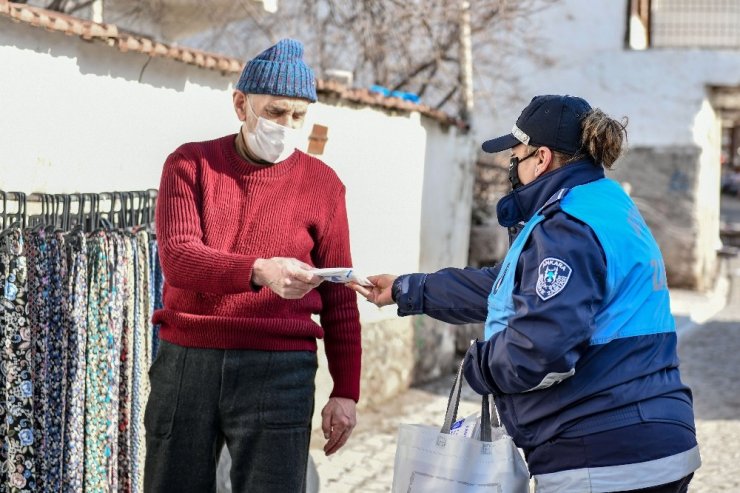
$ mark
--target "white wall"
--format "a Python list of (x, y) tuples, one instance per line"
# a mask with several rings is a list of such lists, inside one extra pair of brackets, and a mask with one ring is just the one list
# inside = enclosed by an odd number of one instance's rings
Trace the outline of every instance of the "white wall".
[(546, 57), (548, 62), (535, 66), (526, 55), (500, 68), (503, 72), (519, 75), (519, 84), (514, 88), (495, 83), (492, 87), (494, 111), (477, 113), (476, 135), (481, 140), (510, 131), (515, 120), (532, 97), (539, 94), (568, 94), (580, 96), (614, 117), (629, 116), (629, 142), (631, 146), (661, 146), (698, 144), (693, 123), (707, 98), (705, 84), (736, 85), (740, 82), (740, 58), (735, 50), (650, 49), (643, 51), (624, 50), (627, 4), (626, 0), (563, 0), (537, 14), (517, 21), (526, 23), (531, 32), (537, 32), (542, 42), (528, 48), (540, 57)]
[(476, 145), (472, 136), (460, 133), (456, 128), (442, 128), (426, 120), (425, 127), (428, 133), (426, 151), (427, 168), (424, 177), (422, 208), (421, 246), (419, 267), (422, 272), (430, 272), (446, 267), (464, 267), (468, 265), (468, 249), (470, 234), (473, 183), (475, 176), (474, 166)]
[(236, 120), (230, 105), (230, 77), (161, 58), (148, 59), (145, 55), (119, 52), (106, 46), (0, 19), (0, 186), (3, 190), (46, 191), (61, 193), (158, 188), (162, 163), (168, 154), (184, 141), (201, 140), (233, 131)]
[[(419, 120), (418, 114), (390, 117), (380, 111), (369, 108), (359, 109), (343, 106), (332, 106), (320, 103), (310, 108), (305, 127), (310, 129), (314, 123), (328, 127), (328, 139), (324, 153), (320, 158), (335, 169), (347, 188), (347, 204), (352, 246), (353, 263), (359, 273), (366, 275), (415, 271), (419, 270), (423, 182), (425, 171), (425, 147), (427, 135)], [(375, 321), (395, 317), (395, 310), (389, 306), (381, 310), (368, 303), (360, 303), (362, 321)]]

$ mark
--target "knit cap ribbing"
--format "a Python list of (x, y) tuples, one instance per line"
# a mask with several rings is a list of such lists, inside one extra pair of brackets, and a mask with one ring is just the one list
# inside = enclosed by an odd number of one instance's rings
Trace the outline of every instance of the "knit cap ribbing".
[(282, 39), (278, 43), (262, 52), (245, 65), (237, 85), (237, 89), (247, 94), (263, 94), (307, 99), (313, 102), (317, 100), (315, 79), (313, 71), (303, 60), (303, 46), (301, 42), (291, 39)]

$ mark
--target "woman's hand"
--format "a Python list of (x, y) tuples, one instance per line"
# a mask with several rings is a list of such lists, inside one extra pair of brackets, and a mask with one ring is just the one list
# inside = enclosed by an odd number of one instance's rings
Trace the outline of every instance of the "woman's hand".
[(395, 304), (392, 298), (392, 289), (393, 283), (398, 276), (389, 274), (380, 274), (382, 275), (369, 276), (368, 279), (372, 284), (372, 286), (362, 286), (356, 283), (348, 283), (347, 286), (354, 290), (379, 307)]

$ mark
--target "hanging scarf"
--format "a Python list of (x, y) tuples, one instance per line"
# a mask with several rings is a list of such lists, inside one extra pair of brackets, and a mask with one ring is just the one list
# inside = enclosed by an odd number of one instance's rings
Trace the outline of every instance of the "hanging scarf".
[(146, 450), (145, 445), (144, 412), (150, 389), (148, 375), (151, 359), (151, 305), (149, 301), (150, 297), (149, 247), (148, 234), (143, 230), (137, 232), (134, 253), (136, 269), (135, 309), (133, 343), (133, 374), (132, 383), (133, 389), (131, 419), (131, 455), (133, 463), (132, 472), (132, 483), (135, 492), (143, 492), (143, 479)]
[(19, 229), (8, 230), (0, 245), (0, 315), (2, 322), (2, 361), (4, 381), (2, 388), (3, 401), (1, 406), (4, 459), (2, 470), (0, 491), (8, 491), (16, 493), (29, 493), (37, 491), (36, 453), (34, 411), (34, 364), (32, 342), (27, 309), (27, 260), (23, 235)]
[(108, 260), (108, 243), (104, 232), (97, 232), (90, 236), (87, 243), (88, 251), (89, 286), (87, 319), (85, 420), (84, 490), (91, 492), (108, 492), (108, 476), (106, 468), (110, 452), (108, 435), (109, 417), (109, 386), (112, 363), (109, 356), (109, 347), (110, 333), (109, 329), (110, 279)]
[[(164, 278), (158, 255), (158, 246), (155, 238), (150, 236), (149, 246), (150, 248), (149, 265), (151, 278), (150, 285), (150, 304), (152, 312), (163, 307), (162, 293), (164, 282)], [(156, 357), (159, 346), (159, 324), (152, 326), (152, 364)]]
[(70, 270), (67, 280), (68, 308), (65, 318), (68, 334), (67, 385), (66, 406), (66, 422), (64, 430), (64, 440), (63, 493), (78, 493), (83, 491), (84, 452), (86, 356), (87, 321), (87, 279), (88, 273), (86, 236), (80, 231), (73, 234), (71, 239), (67, 244), (68, 263)]
[(144, 413), (150, 390), (148, 371), (156, 353), (158, 334), (151, 324), (152, 310), (161, 306), (163, 278), (155, 241), (144, 229), (133, 233), (99, 231), (88, 236), (80, 231), (69, 234), (17, 229), (7, 231), (0, 239), (0, 439), (0, 493), (11, 492), (59, 491), (64, 493), (95, 492), (142, 492), (145, 456)]
[(48, 377), (49, 357), (47, 350), (49, 338), (49, 328), (51, 320), (50, 305), (50, 287), (51, 279), (47, 269), (49, 252), (45, 232), (41, 230), (37, 232), (30, 230), (24, 230), (24, 240), (27, 252), (28, 274), (28, 311), (32, 344), (34, 372), (34, 422), (37, 468), (37, 484), (40, 489), (45, 489), (49, 471), (48, 452), (49, 448), (47, 422), (50, 422), (49, 396), (50, 384)]
[(67, 258), (65, 250), (63, 233), (54, 233), (43, 238), (47, 253), (45, 257), (48, 276), (48, 287), (47, 308), (49, 316), (46, 350), (46, 382), (47, 389), (44, 422), (46, 476), (44, 480), (45, 490), (50, 491), (61, 491), (62, 479), (62, 457), (66, 402), (67, 333), (63, 316), (67, 311), (68, 298), (66, 294)]
[(130, 493), (132, 489), (131, 479), (132, 471), (131, 444), (131, 433), (130, 428), (132, 407), (131, 403), (132, 395), (133, 363), (133, 338), (135, 303), (135, 268), (133, 254), (133, 244), (135, 240), (128, 234), (123, 237), (123, 255), (125, 259), (125, 273), (122, 284), (123, 298), (120, 363), (119, 392), (119, 404), (118, 429), (119, 433), (118, 452), (118, 491), (124, 493)]

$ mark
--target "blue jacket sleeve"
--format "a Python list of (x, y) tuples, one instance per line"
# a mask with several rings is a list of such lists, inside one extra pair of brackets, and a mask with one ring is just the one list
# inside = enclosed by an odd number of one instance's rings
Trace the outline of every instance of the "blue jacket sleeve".
[(411, 274), (399, 276), (394, 283), (392, 294), (398, 306), (398, 316), (425, 314), (439, 320), (453, 324), (461, 324), (485, 321), (487, 314), (487, 300), (494, 281), (498, 275), (499, 266), (479, 269), (467, 268), (463, 269), (449, 268), (430, 274)]
[[(466, 356), (464, 366), (465, 377), (473, 389), (482, 394), (520, 393), (546, 388), (575, 374), (577, 362), (587, 348), (594, 329), (594, 318), (603, 301), (606, 285), (606, 260), (601, 246), (592, 230), (585, 224), (561, 212), (555, 212), (534, 229), (519, 258), (513, 295), (514, 313), (510, 318), (507, 327), (484, 342), (479, 342), (471, 346)], [(537, 280), (545, 273), (540, 273), (540, 267), (547, 258), (559, 259), (571, 269), (569, 277), (560, 291), (549, 298), (545, 292), (544, 300), (537, 292)]]

